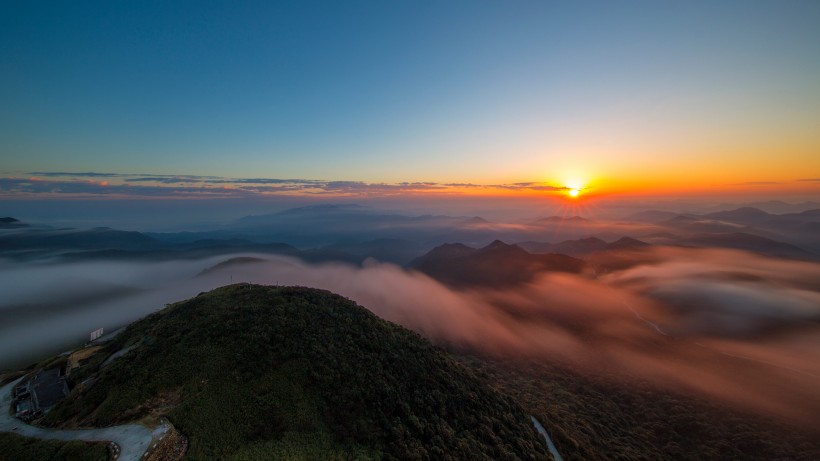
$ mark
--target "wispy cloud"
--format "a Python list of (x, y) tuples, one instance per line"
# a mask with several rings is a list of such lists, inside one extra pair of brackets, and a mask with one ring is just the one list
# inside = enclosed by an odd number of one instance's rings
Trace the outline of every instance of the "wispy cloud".
[(48, 177), (84, 177), (82, 178), (91, 177), (124, 177), (131, 176), (133, 175), (115, 173), (95, 172), (73, 173), (65, 172), (32, 172), (28, 174), (37, 176)]
[(782, 184), (782, 182), (776, 181), (749, 181), (745, 182), (735, 183), (731, 185), (742, 186), (750, 186), (767, 185), (771, 185)]
[(73, 181), (32, 178), (0, 178), (0, 196), (8, 197), (38, 195), (93, 196), (113, 196), (118, 197), (129, 196), (152, 197), (183, 197), (200, 196), (219, 197), (237, 195), (233, 192), (218, 188), (149, 186), (130, 186), (126, 184), (111, 184), (107, 181)]
[(238, 197), (260, 195), (307, 195), (368, 196), (386, 196), (411, 193), (457, 193), (469, 190), (491, 190), (552, 192), (562, 191), (567, 188), (536, 182), (523, 182), (507, 184), (491, 184), (419, 182), (377, 183), (353, 181), (310, 179), (244, 178), (192, 175), (127, 174), (99, 172), (41, 172), (30, 172), (28, 177), (10, 177), (0, 178), (0, 196), (15, 197), (38, 195), (67, 196), (202, 197)]
[[(820, 397), (817, 392), (820, 350), (813, 346), (820, 334), (820, 264), (772, 259), (738, 251), (682, 248), (650, 248), (632, 265), (596, 277), (544, 272), (528, 283), (511, 289), (497, 288), (452, 289), (420, 273), (374, 261), (360, 268), (337, 263), (313, 265), (294, 259), (256, 254), (257, 263), (226, 266), (218, 264), (239, 255), (157, 262), (93, 261), (60, 265), (0, 261), (0, 291), (0, 367), (24, 357), (32, 361), (99, 326), (114, 327), (134, 320), (162, 306), (234, 280), (268, 284), (309, 286), (330, 290), (354, 300), (381, 317), (413, 329), (441, 345), (453, 345), (472, 352), (516, 360), (525, 359), (572, 364), (573, 368), (591, 373), (604, 370), (610, 378), (613, 369), (671, 390), (702, 393), (710, 398), (774, 417), (778, 415), (816, 427), (820, 422)], [(100, 292), (112, 293), (112, 287), (132, 287), (88, 303), (71, 302), (78, 297)], [(37, 313), (38, 306), (59, 306), (48, 319)], [(18, 306), (32, 306), (22, 312)]]
[(512, 184), (497, 184), (488, 187), (507, 190), (522, 191), (564, 191), (570, 188), (563, 186), (554, 186), (542, 183), (514, 183)]

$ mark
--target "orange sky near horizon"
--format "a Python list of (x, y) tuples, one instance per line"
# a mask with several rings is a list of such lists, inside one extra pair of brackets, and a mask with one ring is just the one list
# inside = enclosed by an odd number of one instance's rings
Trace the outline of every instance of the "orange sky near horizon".
[[(789, 200), (820, 199), (820, 175), (772, 180), (746, 180), (740, 176), (734, 182), (717, 169), (700, 174), (696, 172), (667, 175), (634, 174), (619, 176), (611, 176), (583, 173), (581, 168), (564, 175), (547, 175), (529, 180), (512, 180), (489, 183), (457, 182), (438, 182), (398, 183), (349, 181), (297, 180), (204, 177), (200, 176), (160, 176), (125, 174), (49, 173), (45, 172), (39, 176), (0, 176), (0, 198), (7, 200), (38, 198), (53, 199), (82, 197), (99, 199), (114, 198), (118, 199), (137, 198), (152, 199), (175, 198), (228, 198), (278, 196), (325, 198), (358, 197), (456, 197), (473, 198), (536, 199), (540, 197), (564, 199), (570, 202), (584, 202), (604, 198), (627, 198), (742, 197), (775, 198)], [(578, 191), (578, 197), (571, 197), (569, 192), (572, 188)]]

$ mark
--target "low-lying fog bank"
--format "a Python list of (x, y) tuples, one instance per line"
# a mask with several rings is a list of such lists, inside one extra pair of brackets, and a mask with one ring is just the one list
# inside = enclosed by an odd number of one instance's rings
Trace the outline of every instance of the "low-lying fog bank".
[(736, 251), (670, 248), (655, 248), (619, 256), (617, 261), (596, 261), (599, 269), (584, 275), (542, 273), (535, 281), (515, 288), (455, 290), (417, 272), (373, 261), (361, 267), (338, 264), (311, 265), (291, 258), (247, 254), (167, 262), (0, 263), (0, 287), (5, 295), (0, 307), (0, 369), (16, 367), (83, 342), (91, 331), (104, 326), (109, 331), (174, 302), (231, 282), (312, 286), (337, 292), (354, 300), (384, 318), (409, 327), (439, 343), (468, 348), (485, 354), (548, 360), (565, 360), (592, 370), (620, 370), (676, 389), (695, 390), (733, 403), (808, 424), (820, 424), (820, 294), (820, 264), (773, 259)]

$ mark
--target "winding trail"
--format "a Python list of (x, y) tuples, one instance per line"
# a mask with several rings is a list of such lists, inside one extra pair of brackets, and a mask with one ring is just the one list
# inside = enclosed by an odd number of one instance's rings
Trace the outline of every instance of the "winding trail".
[(168, 424), (164, 424), (153, 430), (139, 424), (128, 424), (103, 428), (70, 430), (45, 428), (29, 425), (15, 418), (8, 413), (12, 400), (11, 391), (21, 378), (0, 388), (0, 432), (9, 432), (24, 436), (46, 439), (69, 441), (75, 440), (84, 441), (102, 441), (113, 442), (119, 446), (120, 450), (118, 461), (139, 461), (146, 451), (153, 445), (153, 441), (162, 437), (168, 428)]
[(533, 424), (537, 430), (544, 438), (547, 444), (548, 449), (553, 456), (556, 461), (564, 461), (562, 457), (553, 443), (546, 430), (534, 416), (530, 416)]

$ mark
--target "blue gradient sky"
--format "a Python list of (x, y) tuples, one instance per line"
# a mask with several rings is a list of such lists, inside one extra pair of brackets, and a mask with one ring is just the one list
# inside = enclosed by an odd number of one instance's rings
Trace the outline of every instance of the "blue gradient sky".
[(391, 182), (420, 181), (499, 183), (519, 181), (561, 181), (574, 176), (639, 184), (660, 178), (668, 183), (696, 180), (724, 183), (815, 178), (820, 174), (820, 1), (443, 2), (439, 1), (389, 2), (147, 2), (7, 2), (0, 12), (0, 166), (7, 177), (41, 171), (177, 174)]

